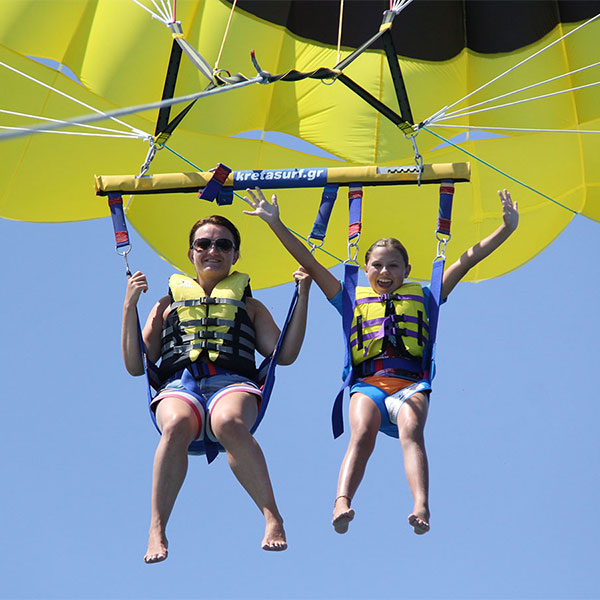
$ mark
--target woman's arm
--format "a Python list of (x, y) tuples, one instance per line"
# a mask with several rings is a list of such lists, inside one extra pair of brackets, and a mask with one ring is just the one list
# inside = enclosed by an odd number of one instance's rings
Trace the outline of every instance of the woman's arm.
[(442, 298), (445, 299), (472, 267), (488, 256), (502, 244), (517, 228), (519, 219), (518, 204), (515, 200), (514, 204), (509, 193), (506, 189), (502, 192), (498, 192), (502, 204), (503, 216), (503, 223), (497, 230), (469, 249), (452, 265), (444, 272), (442, 290)]
[(255, 191), (247, 189), (250, 198), (246, 197), (243, 199), (252, 207), (253, 211), (244, 211), (244, 213), (253, 216), (257, 216), (267, 223), (286, 249), (300, 264), (323, 292), (328, 299), (333, 298), (340, 290), (341, 284), (325, 267), (318, 262), (310, 252), (285, 226), (280, 218), (276, 194), (272, 194), (272, 204), (267, 201), (261, 189), (257, 187)]
[[(138, 271), (128, 279), (127, 287), (123, 309), (122, 336), (122, 351), (126, 369), (131, 375), (138, 376), (144, 374), (144, 368), (139, 341), (138, 326), (137, 304), (141, 293), (145, 293), (148, 289), (146, 277), (142, 272)], [(143, 330), (143, 337), (149, 358), (153, 361), (157, 361), (160, 351), (160, 338), (162, 329), (163, 313), (170, 303), (170, 299), (166, 296), (154, 306)]]
[[(298, 283), (298, 300), (279, 353), (278, 364), (288, 365), (294, 362), (298, 355), (301, 348), (305, 333), (307, 314), (309, 289), (311, 281), (308, 275), (300, 269), (293, 275)], [(250, 298), (246, 300), (249, 313), (254, 325), (256, 334), (256, 349), (262, 356), (269, 356), (274, 350), (281, 332), (280, 331), (267, 308), (255, 298)]]

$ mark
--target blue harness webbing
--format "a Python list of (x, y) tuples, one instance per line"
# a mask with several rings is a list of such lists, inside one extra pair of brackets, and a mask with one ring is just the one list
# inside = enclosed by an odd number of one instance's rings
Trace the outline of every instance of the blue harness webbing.
[[(272, 354), (264, 359), (258, 370), (258, 382), (262, 391), (262, 397), (258, 414), (255, 422), (251, 430), (252, 435), (263, 419), (275, 381), (275, 371), (280, 350), (298, 299), (297, 285), (296, 287), (280, 335)], [(126, 274), (129, 278), (132, 274), (127, 261), (127, 255), (131, 248), (124, 214), (122, 196), (120, 192), (108, 193), (108, 199), (115, 235), (117, 253), (124, 257), (126, 266)], [(158, 390), (162, 384), (158, 376), (158, 368), (153, 362), (149, 360), (143, 338), (139, 315), (136, 307), (137, 330), (144, 369), (147, 391), (148, 407), (153, 424), (160, 433), (154, 412), (151, 408), (151, 404), (155, 396), (151, 389)], [(183, 384), (192, 394), (202, 397), (197, 383), (200, 378), (217, 374), (230, 372), (215, 365), (203, 363), (193, 363), (189, 369), (185, 369), (181, 379)], [(205, 435), (205, 439), (193, 441), (188, 448), (188, 454), (205, 454), (209, 464), (225, 449), (218, 442), (214, 442)]]

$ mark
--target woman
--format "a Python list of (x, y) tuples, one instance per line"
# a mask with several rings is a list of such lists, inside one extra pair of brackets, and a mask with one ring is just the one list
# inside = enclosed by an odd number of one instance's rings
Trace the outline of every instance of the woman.
[[(167, 559), (166, 525), (187, 470), (187, 449), (194, 440), (209, 439), (221, 444), (227, 453), (229, 466), (265, 517), (265, 533), (262, 543), (263, 550), (280, 551), (288, 548), (282, 519), (276, 504), (264, 456), (251, 431), (258, 415), (261, 393), (255, 382), (254, 349), (264, 356), (269, 356), (275, 347), (280, 331), (265, 306), (247, 294), (248, 276), (230, 271), (240, 257), (240, 235), (235, 226), (223, 216), (211, 216), (197, 222), (190, 231), (188, 256), (196, 271), (196, 279), (174, 274), (170, 280), (170, 294), (160, 299), (151, 311), (142, 333), (149, 360), (161, 360), (159, 372), (163, 385), (151, 404), (161, 436), (154, 460), (152, 498), (152, 513), (146, 562), (155, 563)], [(144, 374), (137, 330), (136, 306), (141, 293), (149, 289), (144, 273), (136, 272), (128, 281), (123, 314), (122, 347), (126, 368), (131, 375)], [(294, 274), (298, 284), (298, 302), (279, 355), (279, 364), (291, 364), (297, 357), (304, 337), (310, 279), (300, 270)]]

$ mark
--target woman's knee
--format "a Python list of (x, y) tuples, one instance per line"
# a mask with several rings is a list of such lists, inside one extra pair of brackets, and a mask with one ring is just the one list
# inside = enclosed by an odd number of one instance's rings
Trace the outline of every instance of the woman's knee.
[(258, 412), (258, 404), (255, 396), (249, 394), (239, 395), (232, 394), (223, 398), (210, 414), (210, 426), (217, 439), (221, 440), (246, 434), (255, 422)]
[(175, 442), (180, 441), (189, 445), (197, 436), (200, 425), (196, 416), (186, 405), (182, 406), (174, 405), (166, 400), (163, 400), (159, 405), (156, 412), (157, 422), (161, 431), (162, 439), (167, 442)]

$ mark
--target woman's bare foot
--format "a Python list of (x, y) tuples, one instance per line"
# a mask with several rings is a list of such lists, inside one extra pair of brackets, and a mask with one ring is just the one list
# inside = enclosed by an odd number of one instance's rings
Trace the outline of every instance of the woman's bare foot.
[(151, 564), (161, 562), (167, 559), (168, 553), (168, 541), (162, 532), (151, 532), (149, 537), (148, 548), (144, 560), (147, 564)]
[(267, 520), (265, 530), (265, 535), (261, 545), (262, 549), (268, 551), (282, 551), (288, 548), (284, 529), (282, 521), (272, 518)]
[(351, 499), (346, 496), (338, 496), (334, 503), (334, 508), (332, 524), (336, 532), (340, 534), (348, 532), (349, 524), (353, 519), (355, 515), (355, 511), (350, 507)]
[(423, 510), (419, 511), (415, 510), (408, 518), (409, 523), (413, 528), (414, 532), (418, 535), (422, 535), (426, 533), (430, 530), (429, 520), (430, 516), (428, 510)]

